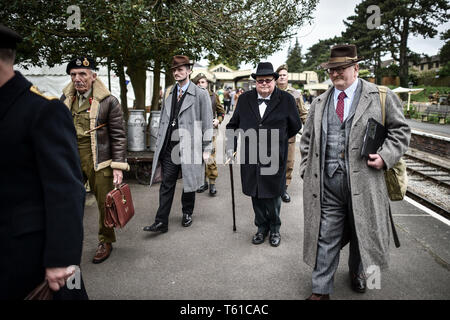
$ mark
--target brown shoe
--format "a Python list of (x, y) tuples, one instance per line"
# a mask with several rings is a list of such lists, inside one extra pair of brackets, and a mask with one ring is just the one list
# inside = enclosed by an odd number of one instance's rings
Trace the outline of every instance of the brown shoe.
[(95, 264), (101, 263), (102, 262), (106, 260), (110, 255), (113, 248), (111, 243), (106, 243), (100, 242), (98, 246), (97, 250), (92, 262)]
[(306, 299), (307, 300), (330, 300), (330, 298), (329, 294), (316, 294), (312, 293), (311, 296)]

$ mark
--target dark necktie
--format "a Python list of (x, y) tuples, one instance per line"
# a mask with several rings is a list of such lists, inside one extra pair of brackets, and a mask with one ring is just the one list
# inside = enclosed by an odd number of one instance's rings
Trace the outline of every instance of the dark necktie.
[(336, 112), (341, 122), (343, 122), (344, 110), (344, 100), (346, 96), (345, 92), (341, 92), (338, 96), (338, 100), (336, 110)]
[(179, 93), (177, 99), (177, 101), (181, 101), (179, 100), (181, 99), (183, 95), (183, 91), (181, 87), (180, 86)]
[(257, 99), (258, 103), (258, 105), (262, 104), (263, 102), (267, 103), (265, 104), (268, 105), (270, 100), (271, 99)]

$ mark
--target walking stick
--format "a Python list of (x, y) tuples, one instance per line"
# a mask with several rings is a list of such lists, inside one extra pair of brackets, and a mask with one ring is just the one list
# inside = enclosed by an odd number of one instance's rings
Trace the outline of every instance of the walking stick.
[[(230, 160), (231, 159), (228, 159), (225, 164), (226, 164), (229, 162), (230, 175), (231, 185), (232, 203), (233, 224), (233, 231), (236, 231), (235, 211), (235, 207), (234, 188), (234, 181), (232, 164)], [(235, 156), (236, 152), (233, 154), (233, 158)]]

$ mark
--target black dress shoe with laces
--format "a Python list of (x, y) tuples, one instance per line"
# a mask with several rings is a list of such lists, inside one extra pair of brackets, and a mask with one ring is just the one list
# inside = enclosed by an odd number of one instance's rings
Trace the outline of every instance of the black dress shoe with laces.
[(187, 214), (183, 214), (182, 221), (182, 226), (185, 227), (189, 227), (192, 223), (193, 220), (192, 219), (191, 215)]
[(290, 202), (291, 200), (291, 199), (288, 193), (287, 194), (287, 190), (286, 189), (281, 197), (282, 201), (286, 203)]
[(168, 226), (163, 224), (162, 222), (156, 222), (151, 225), (143, 228), (144, 231), (155, 232), (159, 232), (164, 233), (168, 231)]
[(252, 241), (252, 243), (256, 245), (264, 242), (267, 235), (267, 232), (258, 232), (253, 236)]
[(216, 187), (215, 189), (215, 184), (210, 184), (209, 187), (209, 195), (211, 196), (215, 196), (217, 192)]
[(365, 275), (363, 274), (358, 274), (351, 272), (350, 271), (351, 286), (352, 290), (359, 293), (364, 293), (366, 290), (366, 282)]
[(205, 182), (205, 184), (198, 188), (196, 192), (198, 193), (202, 193), (208, 189), (208, 182)]
[(280, 245), (281, 238), (280, 233), (276, 232), (277, 233), (271, 233), (269, 238), (270, 240), (270, 245), (274, 247), (276, 247)]

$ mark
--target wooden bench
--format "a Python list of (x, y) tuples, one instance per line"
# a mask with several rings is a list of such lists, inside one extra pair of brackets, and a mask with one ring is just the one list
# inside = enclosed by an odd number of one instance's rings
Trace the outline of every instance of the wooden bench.
[(431, 105), (433, 106), (429, 106), (421, 116), (422, 123), (423, 122), (428, 122), (428, 117), (431, 116), (437, 116), (440, 124), (445, 124), (445, 121), (448, 114), (449, 113), (447, 105), (440, 105), (442, 106), (436, 105)]

